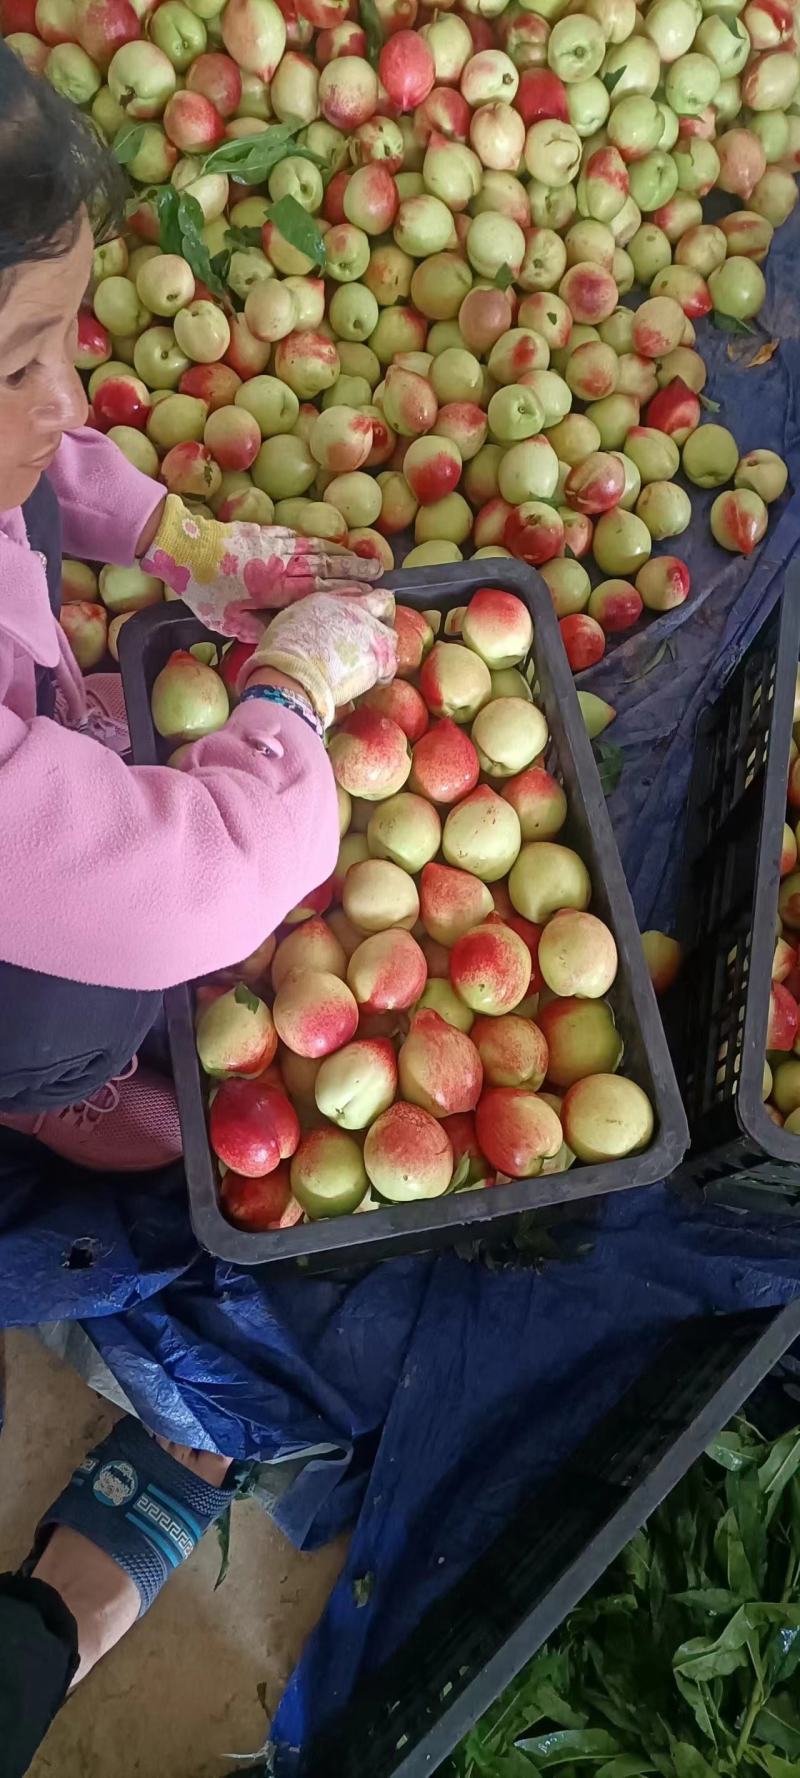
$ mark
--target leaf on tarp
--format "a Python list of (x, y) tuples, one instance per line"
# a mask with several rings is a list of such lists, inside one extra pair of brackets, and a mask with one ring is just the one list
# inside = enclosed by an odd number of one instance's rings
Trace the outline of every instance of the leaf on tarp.
[(504, 263), (499, 268), (495, 275), (494, 282), (495, 286), (501, 290), (506, 290), (513, 282), (513, 272), (508, 264)]
[(231, 1508), (229, 1505), (215, 1524), (220, 1550), (220, 1567), (214, 1586), (214, 1592), (222, 1585), (227, 1576), (230, 1564), (231, 1542)]
[(615, 88), (627, 71), (626, 66), (617, 70), (608, 72), (601, 77), (608, 93), (612, 94)]
[(257, 1013), (262, 1003), (259, 999), (244, 982), (239, 982), (234, 991), (234, 1000), (236, 1004), (246, 1007), (252, 1013)]
[(131, 162), (139, 151), (145, 134), (145, 125), (133, 123), (122, 127), (114, 141), (112, 151), (119, 164), (125, 166)]
[(601, 787), (606, 798), (612, 794), (620, 782), (624, 765), (624, 754), (621, 747), (613, 743), (598, 741), (594, 747)]
[(384, 34), (380, 16), (375, 5), (375, 0), (359, 0), (358, 10), (360, 23), (365, 32), (367, 59), (373, 67), (376, 67), (384, 41)]
[(714, 326), (720, 331), (731, 334), (742, 334), (751, 335), (756, 331), (749, 323), (718, 311), (713, 311), (711, 319)]
[(721, 404), (706, 396), (701, 391), (698, 398), (704, 411), (712, 413), (717, 413), (721, 411)]
[(357, 1608), (363, 1608), (368, 1604), (374, 1590), (375, 1578), (373, 1571), (369, 1571), (365, 1574), (355, 1578), (352, 1584), (352, 1594), (354, 1602)]
[(297, 124), (280, 123), (254, 135), (231, 140), (212, 150), (202, 161), (201, 173), (224, 174), (246, 184), (262, 184), (275, 165), (295, 150), (295, 139), (301, 126)]
[(671, 639), (665, 639), (654, 654), (641, 670), (628, 678), (624, 683), (634, 683), (645, 678), (661, 664), (665, 658), (675, 660), (675, 650)]
[(773, 338), (760, 347), (744, 364), (747, 369), (759, 367), (769, 362), (778, 350), (781, 342), (778, 338)]
[(296, 199), (290, 195), (285, 195), (269, 207), (268, 217), (288, 244), (304, 255), (316, 266), (323, 266), (325, 261), (325, 250), (323, 237), (316, 222)]

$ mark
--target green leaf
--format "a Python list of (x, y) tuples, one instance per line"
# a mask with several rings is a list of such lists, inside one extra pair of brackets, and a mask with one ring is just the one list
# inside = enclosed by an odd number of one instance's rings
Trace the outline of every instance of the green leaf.
[(360, 23), (365, 32), (367, 59), (373, 67), (377, 66), (384, 39), (383, 27), (374, 0), (359, 0), (358, 10)]
[(671, 1749), (675, 1778), (718, 1778), (717, 1771), (710, 1766), (700, 1751), (685, 1742), (674, 1742)]
[(202, 210), (196, 199), (186, 192), (179, 193), (171, 186), (164, 186), (157, 189), (154, 197), (159, 224), (159, 243), (163, 252), (178, 255), (186, 260), (195, 276), (216, 296), (225, 297), (225, 286), (214, 267), (206, 244), (201, 235), (206, 222)]
[(126, 166), (133, 160), (139, 151), (145, 134), (145, 124), (123, 124), (114, 140), (112, 152), (120, 165)]
[(758, 1713), (751, 1732), (754, 1740), (766, 1742), (781, 1752), (794, 1758), (800, 1758), (800, 1719), (788, 1694), (776, 1696)]
[(200, 642), (191, 645), (188, 651), (193, 657), (202, 664), (215, 667), (218, 661), (218, 654), (216, 646), (210, 642)]
[(717, 1738), (709, 1707), (709, 1701), (706, 1687), (692, 1680), (687, 1679), (682, 1673), (676, 1671), (674, 1676), (677, 1689), (689, 1708), (701, 1733), (716, 1747)]
[(361, 1608), (367, 1605), (373, 1593), (375, 1581), (374, 1573), (370, 1571), (364, 1575), (356, 1578), (352, 1584), (352, 1594), (356, 1608)]
[(558, 324), (558, 317), (556, 313), (548, 311), (547, 316), (548, 321), (554, 326)]
[(622, 748), (614, 743), (599, 741), (594, 744), (594, 750), (597, 761), (601, 787), (606, 798), (612, 794), (619, 784), (624, 766), (624, 753)]
[(612, 95), (617, 85), (627, 71), (626, 66), (617, 70), (609, 72), (601, 77), (608, 93)]
[(325, 262), (325, 250), (323, 237), (316, 222), (294, 197), (286, 194), (270, 207), (268, 213), (269, 218), (289, 245), (305, 255), (315, 266), (322, 267)]
[(722, 1431), (706, 1449), (705, 1456), (725, 1469), (736, 1471), (749, 1467), (757, 1460), (757, 1454), (752, 1447), (745, 1446), (740, 1435), (732, 1431)]
[(229, 225), (226, 231), (225, 240), (232, 251), (249, 249), (255, 247), (260, 249), (262, 242), (262, 232), (260, 228), (252, 226), (242, 227)]
[(732, 1614), (739, 1602), (738, 1596), (729, 1590), (722, 1588), (707, 1587), (691, 1589), (671, 1595), (674, 1601), (690, 1608), (713, 1614)]
[(800, 1436), (790, 1435), (777, 1441), (758, 1471), (758, 1479), (760, 1487), (765, 1490), (770, 1497), (768, 1516), (769, 1521), (784, 1489), (800, 1468)]
[(615, 1757), (598, 1769), (595, 1778), (645, 1778), (645, 1775), (657, 1772), (658, 1768), (646, 1755), (642, 1756), (627, 1754), (622, 1754)]
[(257, 134), (229, 141), (212, 150), (203, 160), (200, 172), (225, 174), (244, 184), (263, 184), (269, 173), (278, 162), (294, 151), (294, 140), (301, 126), (281, 122)]
[(717, 413), (721, 411), (721, 404), (704, 395), (701, 391), (699, 392), (699, 399), (701, 406), (706, 412)]
[(615, 1738), (605, 1730), (593, 1729), (559, 1730), (552, 1733), (517, 1741), (516, 1748), (532, 1756), (539, 1771), (569, 1762), (606, 1760), (620, 1752), (619, 1745)]
[(157, 189), (154, 194), (156, 210), (159, 224), (159, 242), (162, 252), (182, 256), (182, 244), (178, 218), (179, 195), (176, 189), (169, 184)]
[(788, 1760), (764, 1751), (761, 1756), (764, 1768), (769, 1778), (800, 1778), (800, 1761)]
[[(739, 1589), (748, 1593), (750, 1598), (757, 1597), (765, 1574), (767, 1535), (766, 1513), (761, 1495), (761, 1485), (757, 1473), (751, 1469), (727, 1476), (726, 1493), (731, 1509), (735, 1515), (745, 1554), (753, 1579), (749, 1585)], [(737, 1586), (738, 1582), (730, 1581), (730, 1585)]]
[(495, 286), (501, 290), (507, 290), (513, 283), (513, 273), (509, 265), (504, 263), (499, 268), (495, 275), (494, 282)]
[(639, 672), (630, 676), (624, 683), (634, 683), (646, 677), (660, 665), (665, 658), (675, 660), (675, 650), (671, 640), (665, 639), (650, 659)]
[(747, 322), (715, 310), (712, 315), (712, 323), (719, 330), (725, 333), (751, 335), (755, 333), (755, 328)]
[(742, 1606), (730, 1620), (718, 1638), (693, 1638), (679, 1646), (673, 1657), (674, 1672), (696, 1683), (727, 1675), (747, 1663), (746, 1646), (751, 1627)]
[(178, 202), (177, 222), (181, 240), (181, 250), (196, 278), (200, 279), (212, 293), (220, 297), (225, 295), (224, 284), (214, 269), (209, 251), (202, 237), (202, 231), (205, 226), (205, 219), (200, 205), (196, 199), (186, 192), (180, 192)]
[(234, 1000), (236, 1004), (246, 1007), (253, 1014), (257, 1013), (262, 1004), (261, 1000), (250, 989), (245, 983), (241, 982), (236, 985), (234, 992)]
[(549, 1681), (545, 1681), (535, 1689), (536, 1704), (543, 1716), (546, 1716), (560, 1727), (575, 1729), (585, 1728), (587, 1720), (584, 1712), (575, 1711)]
[(728, 29), (734, 38), (738, 41), (742, 41), (742, 34), (737, 15), (720, 9), (718, 16)]
[(215, 1525), (220, 1551), (220, 1567), (214, 1586), (214, 1592), (222, 1585), (228, 1574), (230, 1563), (231, 1541), (231, 1507), (227, 1506), (221, 1517), (216, 1520)]

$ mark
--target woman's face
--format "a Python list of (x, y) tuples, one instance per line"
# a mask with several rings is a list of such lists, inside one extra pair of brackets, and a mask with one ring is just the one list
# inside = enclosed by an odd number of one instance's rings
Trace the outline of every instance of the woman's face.
[(81, 382), (73, 366), (77, 335), (77, 314), (90, 279), (93, 241), (88, 221), (84, 220), (73, 245), (57, 258), (23, 265), (5, 275), (0, 286), (0, 510), (10, 510), (24, 503), (55, 456), (63, 432), (84, 424), (88, 406)]

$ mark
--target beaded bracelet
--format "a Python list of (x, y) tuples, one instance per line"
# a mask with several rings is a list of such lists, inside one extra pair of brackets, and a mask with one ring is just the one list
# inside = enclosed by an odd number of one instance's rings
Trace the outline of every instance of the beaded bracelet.
[(283, 688), (260, 684), (247, 687), (240, 699), (240, 704), (252, 698), (269, 701), (282, 706), (294, 714), (298, 715), (321, 739), (323, 735), (323, 726), (310, 702)]

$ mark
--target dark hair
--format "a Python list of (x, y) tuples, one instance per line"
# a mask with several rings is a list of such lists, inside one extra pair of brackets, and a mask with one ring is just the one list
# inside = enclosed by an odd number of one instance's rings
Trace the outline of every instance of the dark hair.
[(0, 281), (6, 272), (28, 261), (54, 259), (71, 247), (79, 228), (81, 212), (87, 210), (95, 234), (101, 236), (119, 225), (127, 188), (120, 168), (92, 124), (44, 79), (32, 73), (0, 39)]

